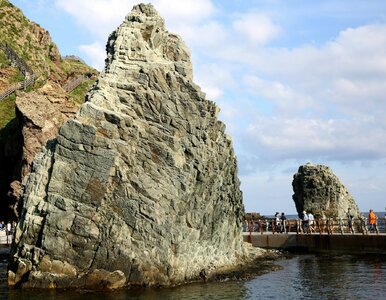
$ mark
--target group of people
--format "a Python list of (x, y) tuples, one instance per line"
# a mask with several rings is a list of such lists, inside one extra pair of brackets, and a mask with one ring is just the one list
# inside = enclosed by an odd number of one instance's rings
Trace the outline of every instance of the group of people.
[[(368, 231), (371, 233), (377, 233), (379, 232), (378, 227), (377, 217), (372, 208), (369, 211), (368, 220), (368, 224), (369, 226)], [(348, 208), (348, 211), (346, 215), (347, 217), (348, 226), (351, 233), (355, 233), (355, 230), (353, 224), (354, 215), (352, 213), (350, 208)], [(365, 218), (362, 216), (358, 216), (361, 222), (360, 223), (361, 229), (363, 232), (367, 232), (367, 228), (365, 222)]]
[(275, 226), (276, 232), (281, 233), (286, 233), (286, 221), (287, 219), (284, 212), (282, 212), (280, 216), (279, 212), (276, 212), (275, 215)]
[(265, 228), (266, 232), (272, 223), (273, 230), (276, 232), (281, 233), (286, 233), (286, 222), (287, 218), (284, 212), (283, 211), (280, 215), (277, 211), (274, 218), (274, 220), (265, 218), (265, 221), (260, 220), (256, 223), (253, 218), (247, 219), (244, 220), (244, 224), (243, 229), (244, 232), (254, 232), (258, 230), (263, 230), (263, 229), (265, 225)]
[(299, 216), (302, 222), (302, 231), (306, 233), (311, 233), (315, 232), (315, 221), (314, 216), (311, 211), (307, 212), (305, 211), (307, 210), (303, 210), (302, 214)]
[(0, 225), (0, 231), (6, 231), (6, 235), (13, 235), (14, 232), (16, 227), (16, 223), (14, 220), (11, 224), (10, 220), (6, 225), (3, 220), (2, 222), (1, 220)]
[[(360, 232), (372, 232), (377, 233), (379, 232), (376, 215), (372, 209), (369, 210), (368, 221), (368, 228), (367, 225), (366, 218), (362, 215), (354, 216), (354, 215), (349, 207), (346, 214), (346, 221), (342, 217), (338, 222), (341, 233), (346, 223), (350, 233), (354, 234), (357, 229)], [(265, 228), (267, 232), (269, 227), (272, 227), (273, 232), (280, 233), (287, 233), (287, 218), (284, 212), (280, 213), (276, 212), (273, 219), (265, 219), (265, 222), (260, 220), (256, 224), (252, 217), (250, 220), (245, 219), (244, 227), (244, 231), (253, 232)], [(309, 211), (304, 210), (299, 216), (297, 224), (297, 232), (310, 233), (314, 233), (317, 231), (316, 224), (320, 230), (329, 232), (333, 232), (334, 223), (333, 219), (324, 218), (317, 224), (314, 216), (311, 210)], [(354, 223), (354, 218), (358, 218), (358, 222)], [(386, 213), (385, 215), (385, 227), (386, 225)]]
[[(315, 220), (313, 215), (310, 211), (308, 213), (304, 210), (302, 214), (299, 216), (302, 221), (302, 228), (303, 232), (310, 233), (315, 232)], [(377, 216), (371, 208), (369, 211), (368, 220), (369, 227), (368, 231), (371, 232), (378, 233), (377, 220)], [(350, 233), (354, 234), (355, 232), (354, 219), (354, 215), (349, 207), (346, 215), (348, 228)], [(366, 219), (362, 216), (358, 216), (361, 221), (360, 226), (362, 227), (361, 230), (367, 232)], [(341, 223), (340, 226), (344, 226)], [(385, 219), (386, 221), (386, 214)]]

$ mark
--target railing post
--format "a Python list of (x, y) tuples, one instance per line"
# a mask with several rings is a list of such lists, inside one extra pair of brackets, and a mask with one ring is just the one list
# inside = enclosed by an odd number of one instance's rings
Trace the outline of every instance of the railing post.
[(320, 234), (321, 234), (320, 225), (320, 221), (322, 220), (318, 219), (316, 221), (315, 219), (316, 225), (316, 227), (319, 233)]
[(263, 222), (260, 218), (259, 223), (259, 229), (261, 234), (263, 234)]

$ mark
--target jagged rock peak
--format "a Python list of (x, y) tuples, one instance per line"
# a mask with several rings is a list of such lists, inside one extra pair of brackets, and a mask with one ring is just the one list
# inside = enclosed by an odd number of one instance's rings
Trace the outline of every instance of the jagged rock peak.
[(21, 201), (21, 211), (9, 270), (9, 284), (27, 287), (59, 287), (113, 288), (135, 285), (174, 285), (234, 268), (249, 258), (242, 242), (242, 220), (244, 210), (237, 171), (237, 164), (231, 141), (224, 132), (226, 126), (217, 119), (218, 109), (191, 80), (191, 71), (188, 50), (179, 37), (166, 31), (162, 20), (151, 5), (138, 5), (110, 37), (107, 46), (108, 56), (105, 72), (101, 75), (74, 119), (70, 119), (61, 127), (58, 135), (34, 161), (34, 170), (27, 179)]
[(351, 213), (356, 217), (360, 216), (360, 211), (354, 199), (337, 177), (328, 166), (308, 163), (299, 167), (298, 172), (294, 175), (292, 184), (294, 193), (292, 197), (295, 203), (298, 214), (301, 214), (303, 210), (311, 211), (318, 217), (345, 218), (349, 207), (351, 209)]
[(173, 64), (175, 69), (190, 80), (192, 80), (192, 69), (189, 50), (179, 36), (169, 33), (165, 27), (164, 21), (151, 4), (139, 4), (133, 8), (132, 12), (127, 16), (119, 28), (110, 35), (107, 45), (106, 71), (115, 68), (125, 67), (128, 61), (149, 62), (161, 64)]

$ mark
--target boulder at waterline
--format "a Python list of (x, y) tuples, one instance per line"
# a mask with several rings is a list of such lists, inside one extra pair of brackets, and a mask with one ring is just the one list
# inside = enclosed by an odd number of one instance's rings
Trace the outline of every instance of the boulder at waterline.
[(308, 163), (299, 167), (298, 172), (294, 175), (292, 184), (294, 193), (292, 197), (295, 203), (298, 214), (301, 214), (303, 210), (312, 211), (317, 217), (340, 218), (346, 219), (348, 208), (351, 208), (351, 213), (356, 217), (360, 216), (360, 212), (355, 200), (338, 178), (329, 167), (322, 165), (317, 165)]

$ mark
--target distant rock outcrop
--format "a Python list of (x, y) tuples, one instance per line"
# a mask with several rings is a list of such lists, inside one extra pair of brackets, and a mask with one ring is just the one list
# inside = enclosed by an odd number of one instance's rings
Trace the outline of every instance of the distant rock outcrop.
[(65, 288), (69, 287), (112, 288), (135, 285), (173, 285), (231, 269), (241, 263), (246, 254), (242, 240), (242, 221), (244, 210), (237, 172), (237, 165), (231, 141), (224, 132), (225, 125), (217, 119), (218, 109), (192, 81), (192, 73), (189, 51), (179, 37), (166, 31), (163, 20), (151, 5), (142, 4), (134, 7), (121, 26), (110, 35), (107, 46), (108, 57), (105, 70), (74, 119), (69, 120), (62, 126), (56, 139), (48, 143), (44, 152), (38, 155), (25, 187), (21, 203), (21, 217), (17, 227), (9, 271), (9, 284), (26, 287)]
[(303, 210), (312, 211), (318, 217), (345, 218), (349, 207), (354, 216), (360, 216), (360, 211), (354, 199), (347, 190), (336, 175), (334, 175), (330, 168), (322, 165), (307, 164), (299, 167), (298, 171), (294, 176), (292, 184), (294, 193), (293, 198), (298, 213), (300, 214)]

